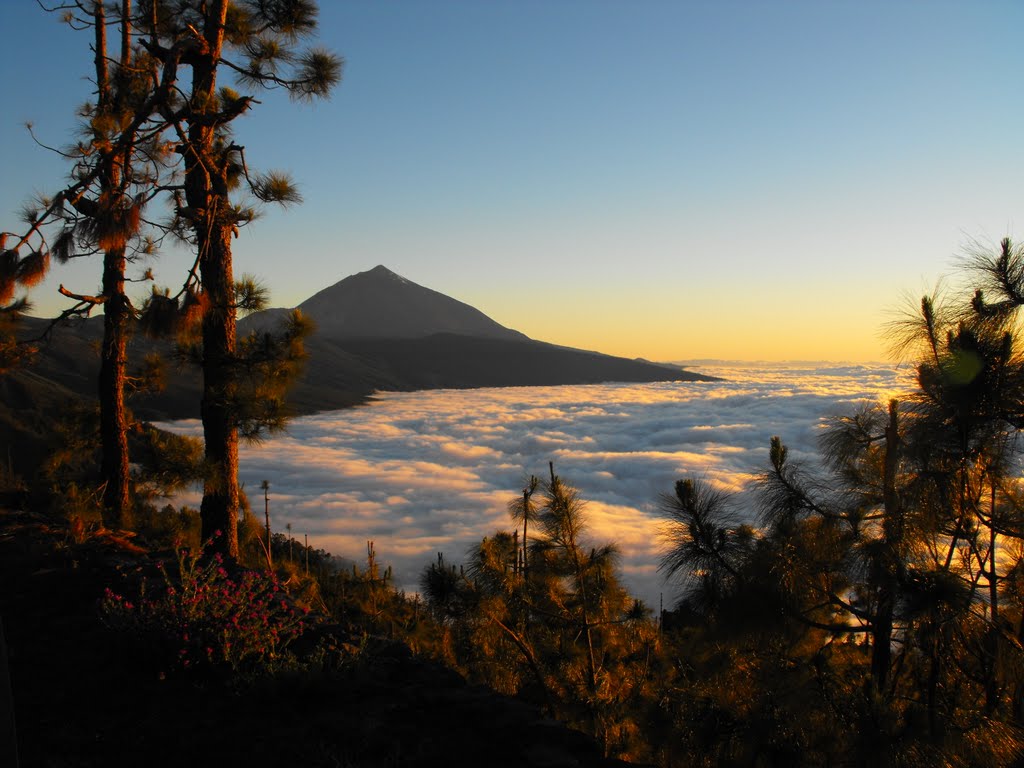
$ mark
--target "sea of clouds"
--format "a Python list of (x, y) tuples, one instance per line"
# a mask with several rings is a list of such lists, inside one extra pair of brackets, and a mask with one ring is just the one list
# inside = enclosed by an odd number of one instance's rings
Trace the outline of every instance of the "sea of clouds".
[[(909, 388), (909, 371), (887, 365), (718, 365), (693, 366), (693, 370), (720, 377), (724, 381), (478, 389), (379, 394), (370, 405), (294, 419), (286, 433), (240, 449), (240, 477), (256, 511), (262, 512), (261, 481), (269, 480), (272, 529), (283, 532), (288, 522), (299, 541), (308, 534), (310, 545), (356, 561), (364, 556), (368, 539), (374, 541), (379, 561), (393, 566), (396, 585), (415, 592), (420, 572), (442, 551), (449, 562), (461, 562), (469, 546), (500, 529), (512, 530), (506, 505), (520, 496), (529, 474), (546, 477), (550, 460), (561, 477), (578, 488), (587, 502), (588, 536), (595, 545), (613, 540), (621, 550), (623, 574), (630, 591), (656, 608), (663, 594), (666, 606), (678, 595), (678, 586), (665, 583), (656, 569), (661, 555), (659, 500), (681, 476), (701, 477), (721, 488), (742, 491), (767, 465), (769, 439), (779, 434), (794, 458), (815, 459), (817, 436), (826, 417), (852, 411), (861, 403), (887, 399)], [(202, 434), (197, 421), (164, 425), (182, 433)], [(178, 501), (198, 504), (198, 493)]]

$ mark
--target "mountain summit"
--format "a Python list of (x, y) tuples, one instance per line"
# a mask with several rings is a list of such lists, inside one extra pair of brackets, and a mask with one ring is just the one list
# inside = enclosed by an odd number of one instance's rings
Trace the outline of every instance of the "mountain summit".
[(298, 309), (315, 321), (319, 334), (328, 338), (362, 339), (381, 338), (404, 339), (421, 338), (441, 333), (492, 339), (527, 340), (526, 335), (500, 325), (475, 308), (435, 291), (412, 282), (379, 264), (373, 269), (350, 276), (319, 292), (298, 305)]

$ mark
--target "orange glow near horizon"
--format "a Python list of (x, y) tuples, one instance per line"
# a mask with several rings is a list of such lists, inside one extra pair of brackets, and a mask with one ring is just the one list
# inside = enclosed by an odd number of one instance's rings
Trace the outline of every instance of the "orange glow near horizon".
[(799, 360), (857, 362), (885, 362), (891, 359), (882, 333), (892, 310), (902, 305), (898, 293), (878, 295), (875, 301), (864, 303), (858, 286), (852, 286), (849, 293), (832, 294), (816, 290), (804, 291), (782, 284), (734, 289), (731, 293), (716, 285), (684, 287), (655, 281), (648, 286), (626, 283), (621, 286), (579, 283), (538, 288), (530, 302), (544, 310), (523, 316), (521, 302), (504, 292), (458, 297), (480, 308), (496, 320), (538, 340), (630, 358), (639, 357), (655, 361), (700, 360), (776, 361)]
[(599, 317), (574, 322), (570, 318), (553, 327), (546, 327), (542, 321), (517, 328), (537, 340), (629, 358), (642, 358), (659, 362), (689, 360), (772, 361), (803, 360), (812, 361), (883, 362), (891, 360), (877, 327), (868, 323), (844, 329), (824, 323), (777, 324), (774, 328), (758, 327), (753, 323), (742, 331), (725, 324), (709, 323), (683, 331), (678, 325), (626, 326), (616, 322), (614, 317), (603, 319)]

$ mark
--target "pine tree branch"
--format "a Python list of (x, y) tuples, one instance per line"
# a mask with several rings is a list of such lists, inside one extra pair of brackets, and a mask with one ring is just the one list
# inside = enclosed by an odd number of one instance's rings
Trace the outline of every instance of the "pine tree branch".
[(60, 294), (77, 301), (81, 303), (86, 303), (95, 306), (103, 304), (107, 301), (108, 297), (104, 296), (93, 296), (81, 294), (77, 294), (69, 291), (61, 284), (58, 289)]

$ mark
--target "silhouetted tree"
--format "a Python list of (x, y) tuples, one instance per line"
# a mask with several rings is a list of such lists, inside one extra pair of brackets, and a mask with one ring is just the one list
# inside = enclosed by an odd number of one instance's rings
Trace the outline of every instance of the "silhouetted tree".
[(986, 626), (977, 659), (984, 682), (986, 714), (993, 715), (1004, 705), (1007, 686), (1020, 686), (1024, 680), (1018, 672), (1024, 659), (1008, 618), (1003, 616), (1003, 584), (1012, 568), (1024, 536), (1024, 523), (1018, 486), (1020, 473), (1019, 431), (1024, 424), (1024, 359), (1021, 352), (1019, 314), (1024, 298), (1024, 252), (1007, 237), (995, 253), (977, 247), (964, 264), (972, 294), (963, 302), (941, 302), (935, 297), (924, 297), (919, 312), (894, 328), (896, 347), (917, 357), (918, 390), (910, 403), (914, 413), (912, 440), (922, 472), (928, 479), (930, 521), (947, 535), (947, 544), (940, 557), (942, 569), (953, 570), (967, 580), (972, 596), (984, 589)]

